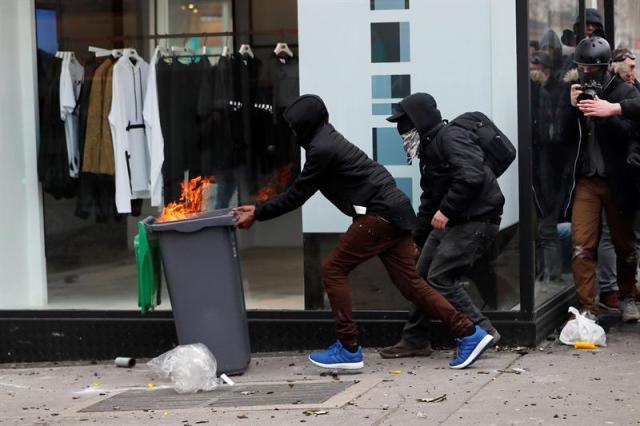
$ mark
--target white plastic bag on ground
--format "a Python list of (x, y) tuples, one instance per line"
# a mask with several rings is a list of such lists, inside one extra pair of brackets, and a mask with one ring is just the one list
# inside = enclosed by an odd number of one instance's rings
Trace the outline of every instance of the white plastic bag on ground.
[(164, 378), (170, 378), (177, 393), (194, 393), (200, 391), (209, 391), (218, 386), (219, 380), (216, 376), (217, 364), (216, 359), (206, 346), (200, 342), (196, 344), (181, 345), (149, 361), (147, 364), (153, 372)]
[(592, 320), (587, 318), (583, 315), (574, 307), (570, 307), (569, 310), (576, 318), (569, 320), (562, 330), (559, 337), (560, 341), (565, 344), (573, 346), (576, 341), (580, 341), (591, 342), (602, 347), (606, 346), (606, 335), (604, 329)]

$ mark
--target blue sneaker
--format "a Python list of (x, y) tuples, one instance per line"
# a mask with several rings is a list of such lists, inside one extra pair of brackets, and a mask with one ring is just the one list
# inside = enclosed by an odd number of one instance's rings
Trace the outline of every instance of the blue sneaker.
[(472, 335), (456, 339), (458, 346), (456, 357), (449, 363), (449, 367), (453, 369), (463, 369), (467, 367), (477, 360), (480, 356), (490, 345), (494, 337), (478, 326), (475, 326), (475, 331)]
[(309, 355), (309, 360), (314, 364), (323, 368), (344, 369), (361, 369), (364, 365), (361, 345), (360, 345), (355, 353), (350, 352), (344, 348), (338, 339), (334, 344), (330, 346), (327, 350), (319, 352), (314, 352)]

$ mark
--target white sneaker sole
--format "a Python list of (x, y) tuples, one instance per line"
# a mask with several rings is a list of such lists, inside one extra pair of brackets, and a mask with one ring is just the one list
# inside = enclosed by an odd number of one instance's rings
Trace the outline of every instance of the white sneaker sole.
[(494, 337), (490, 335), (486, 335), (474, 349), (469, 357), (462, 363), (458, 365), (454, 366), (449, 366), (449, 368), (454, 369), (463, 369), (465, 368), (474, 362), (491, 343)]
[(309, 356), (309, 360), (314, 364), (320, 367), (330, 369), (336, 369), (355, 370), (360, 369), (364, 367), (364, 362), (362, 361), (355, 363), (349, 363), (329, 364), (325, 364), (315, 361)]

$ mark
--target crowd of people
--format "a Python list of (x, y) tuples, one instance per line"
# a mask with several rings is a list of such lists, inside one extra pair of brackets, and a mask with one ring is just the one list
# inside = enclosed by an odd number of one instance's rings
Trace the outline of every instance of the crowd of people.
[[(638, 265), (640, 222), (638, 211), (638, 161), (640, 146), (638, 111), (640, 85), (636, 77), (635, 55), (627, 48), (612, 50), (605, 38), (601, 17), (596, 9), (586, 9), (585, 38), (576, 47), (574, 33), (566, 29), (561, 38), (552, 30), (547, 30), (539, 42), (530, 42), (530, 72), (532, 101), (534, 193), (537, 216), (537, 279), (544, 285), (561, 279), (564, 265), (570, 264), (578, 299), (584, 314), (595, 320), (601, 313), (621, 315), (624, 321), (639, 320), (637, 280), (640, 276)], [(569, 228), (571, 235), (571, 250), (561, 243), (561, 236)]]
[[(329, 122), (329, 114), (321, 97), (304, 94), (287, 107), (283, 115), (300, 146), (307, 152), (303, 171), (284, 192), (264, 202), (236, 207), (237, 227), (246, 230), (256, 221), (266, 221), (301, 207), (317, 190), (353, 221), (322, 266), (322, 279), (336, 324), (337, 341), (326, 350), (309, 354), (310, 361), (323, 368), (361, 369), (364, 365), (362, 349), (358, 344), (358, 328), (353, 320), (348, 275), (353, 269), (375, 255), (381, 259), (395, 287), (415, 305), (397, 344), (380, 350), (383, 359), (430, 355), (429, 319), (440, 319), (458, 343), (457, 353), (448, 366), (457, 370), (473, 364), (488, 347), (497, 343), (501, 335), (474, 303), (462, 282), (462, 276), (487, 252), (498, 234), (505, 200), (497, 180), (501, 172), (489, 165), (487, 149), (477, 131), (443, 119), (435, 99), (427, 93), (414, 93), (397, 104), (388, 120), (396, 125), (409, 162), (417, 158), (420, 164), (422, 196), (417, 216), (408, 197), (397, 187), (390, 173), (341, 135)], [(596, 320), (601, 308), (619, 312), (624, 321), (639, 321), (636, 284), (637, 259), (634, 220), (637, 214), (640, 167), (640, 96), (635, 75), (635, 56), (627, 49), (612, 50), (604, 37), (602, 19), (595, 9), (586, 9), (586, 37), (576, 44), (575, 32), (565, 31), (562, 38), (549, 29), (538, 43), (532, 43), (530, 66), (533, 134), (534, 190), (538, 227), (538, 273), (543, 283), (558, 279), (563, 271), (563, 258), (569, 258), (578, 300), (585, 316)], [(561, 250), (560, 235), (571, 232), (571, 249)], [(600, 296), (595, 290), (600, 279)]]

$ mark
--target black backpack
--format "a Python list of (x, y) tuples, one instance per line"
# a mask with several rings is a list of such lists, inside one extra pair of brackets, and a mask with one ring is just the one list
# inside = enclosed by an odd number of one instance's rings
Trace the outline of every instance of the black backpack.
[[(477, 141), (484, 153), (485, 158), (485, 162), (491, 169), (497, 177), (501, 176), (516, 158), (516, 150), (514, 146), (505, 134), (483, 113), (477, 111), (464, 113), (448, 123), (448, 126), (454, 125), (474, 133), (477, 137)], [(436, 149), (439, 155), (439, 150), (437, 146), (439, 137), (435, 137)]]

